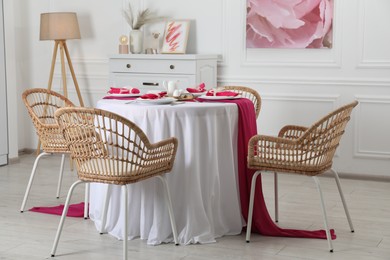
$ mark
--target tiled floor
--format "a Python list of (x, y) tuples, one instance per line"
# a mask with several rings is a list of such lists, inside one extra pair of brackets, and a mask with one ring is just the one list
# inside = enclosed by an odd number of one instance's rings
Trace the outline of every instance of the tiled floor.
[[(129, 241), (129, 259), (183, 259), (187, 260), (228, 259), (390, 259), (390, 182), (365, 181), (341, 179), (344, 191), (355, 227), (355, 233), (350, 233), (334, 179), (322, 177), (321, 181), (326, 202), (330, 226), (336, 230), (337, 239), (333, 241), (335, 252), (329, 253), (326, 240), (267, 237), (253, 234), (250, 244), (245, 243), (245, 235), (220, 237), (215, 244), (176, 246), (172, 244), (154, 246), (147, 246), (146, 242), (138, 239)], [(31, 155), (22, 155), (20, 162), (0, 168), (0, 260), (37, 259), (50, 259), (50, 252), (59, 220), (58, 216), (48, 215), (30, 212), (20, 213), (19, 209), (35, 156)], [(279, 224), (283, 227), (309, 229), (320, 229), (323, 225), (318, 193), (311, 178), (291, 175), (280, 175), (280, 219)], [(67, 218), (55, 259), (95, 259), (122, 259), (122, 243), (109, 235), (99, 235), (92, 221), (76, 218)], [(53, 156), (41, 160), (38, 174), (32, 188), (30, 197), (27, 203), (27, 208), (39, 205), (57, 205), (64, 202), (69, 185), (76, 180), (76, 172), (70, 172), (68, 164), (66, 168), (62, 194), (59, 200), (55, 199), (56, 181), (57, 181), (60, 157)], [(266, 199), (272, 216), (273, 185), (272, 175), (264, 175), (263, 182)], [(73, 199), (74, 203), (83, 200), (83, 190), (79, 188)]]

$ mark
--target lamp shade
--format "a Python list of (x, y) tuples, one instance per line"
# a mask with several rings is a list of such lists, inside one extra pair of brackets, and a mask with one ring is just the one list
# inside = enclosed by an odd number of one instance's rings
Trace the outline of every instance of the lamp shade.
[(53, 13), (42, 13), (40, 23), (40, 40), (57, 40), (76, 39), (80, 39), (80, 32), (76, 13), (68, 12), (57, 12)]

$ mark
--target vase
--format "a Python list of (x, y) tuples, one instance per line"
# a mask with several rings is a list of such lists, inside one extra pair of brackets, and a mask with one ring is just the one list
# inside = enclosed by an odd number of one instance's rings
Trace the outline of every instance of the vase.
[(143, 45), (143, 32), (139, 30), (132, 30), (130, 33), (130, 51), (131, 53), (136, 54), (142, 53)]

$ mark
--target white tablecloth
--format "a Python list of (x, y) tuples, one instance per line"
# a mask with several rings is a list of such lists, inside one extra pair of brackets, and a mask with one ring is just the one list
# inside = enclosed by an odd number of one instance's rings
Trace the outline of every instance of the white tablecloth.
[[(238, 110), (236, 104), (224, 103), (206, 103), (188, 102), (184, 104), (172, 105), (147, 105), (135, 103), (126, 104), (124, 100), (100, 100), (97, 104), (98, 108), (110, 111), (121, 115), (136, 123), (146, 134), (151, 142), (156, 142), (169, 137), (178, 137), (179, 143), (173, 171), (167, 175), (177, 227), (179, 243), (182, 244), (215, 242), (215, 238), (225, 235), (234, 235), (240, 233), (244, 222), (242, 219), (239, 198), (236, 156)], [(128, 239), (138, 238), (147, 239), (147, 243), (155, 245), (173, 240), (167, 207), (164, 202), (163, 186), (156, 177), (139, 183), (129, 185), (129, 230)], [(123, 239), (123, 210), (120, 205), (120, 186), (111, 185), (110, 199), (106, 229), (109, 233), (119, 239)], [(107, 185), (101, 184), (91, 184), (90, 216), (99, 230), (101, 223), (102, 201)]]

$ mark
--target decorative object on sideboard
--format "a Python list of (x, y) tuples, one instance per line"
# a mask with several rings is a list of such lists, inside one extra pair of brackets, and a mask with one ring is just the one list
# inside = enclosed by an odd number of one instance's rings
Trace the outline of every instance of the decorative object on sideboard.
[(128, 3), (128, 8), (125, 10), (123, 10), (123, 15), (129, 25), (131, 29), (130, 36), (130, 53), (141, 53), (143, 49), (143, 32), (139, 29), (146, 24), (162, 21), (166, 18), (164, 17), (157, 16), (153, 13), (147, 8), (141, 11), (139, 11), (137, 15), (134, 15), (132, 7), (130, 1)]
[(185, 54), (186, 52), (187, 43), (189, 31), (190, 21), (188, 20), (178, 20), (176, 21), (168, 21), (166, 25), (165, 30), (162, 49), (161, 53), (172, 53)]
[(129, 44), (128, 37), (125, 35), (121, 35), (119, 39), (120, 42), (119, 47), (119, 54), (129, 54), (129, 47), (128, 42)]
[(152, 45), (153, 53), (158, 53), (160, 48), (160, 33), (158, 32), (152, 32)]

